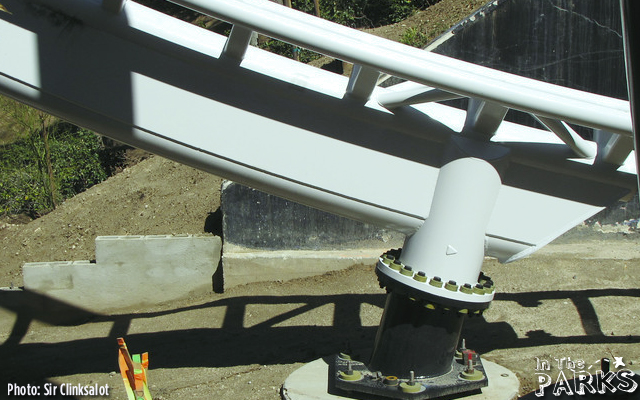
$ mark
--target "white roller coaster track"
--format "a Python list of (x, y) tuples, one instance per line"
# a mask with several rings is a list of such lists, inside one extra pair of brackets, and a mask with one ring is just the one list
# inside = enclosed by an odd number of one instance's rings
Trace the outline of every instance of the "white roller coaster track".
[[(506, 262), (525, 256), (636, 188), (635, 165), (629, 155), (633, 147), (629, 103), (519, 77), (423, 51), (328, 22), (265, 0), (176, 0), (178, 4), (235, 24), (228, 38), (174, 19), (133, 2), (85, 0), (1, 0), (7, 11), (0, 11), (0, 92), (113, 138), (239, 182), (327, 211), (412, 234), (427, 220), (445, 145), (451, 137), (474, 135), (510, 150), (509, 161), (486, 234), (486, 253)], [(341, 76), (248, 46), (252, 30), (355, 64), (351, 77)], [(508, 107), (536, 115), (553, 133), (501, 121)], [(598, 144), (581, 138), (566, 123), (582, 125), (604, 131)], [(447, 97), (471, 97), (469, 113), (434, 102)], [(401, 77), (409, 82), (386, 88), (375, 86), (380, 73)]]

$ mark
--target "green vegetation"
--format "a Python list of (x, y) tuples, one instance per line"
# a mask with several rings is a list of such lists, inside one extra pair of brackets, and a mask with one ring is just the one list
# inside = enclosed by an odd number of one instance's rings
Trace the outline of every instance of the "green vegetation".
[(291, 45), (287, 43), (271, 38), (267, 38), (264, 42), (260, 43), (259, 47), (270, 52), (275, 53), (290, 58), (295, 58), (297, 53), (298, 60), (304, 63), (308, 63), (311, 61), (321, 57), (321, 55), (310, 50)]
[(419, 48), (423, 48), (427, 45), (431, 38), (421, 29), (417, 27), (411, 27), (405, 31), (400, 39), (401, 43), (407, 44), (407, 45)]
[[(395, 23), (403, 20), (414, 13), (440, 1), (438, 0), (319, 0), (320, 16), (325, 19), (347, 26), (355, 28), (371, 28)], [(296, 58), (300, 61), (306, 63), (321, 57), (321, 55), (306, 49), (301, 49), (281, 41), (270, 38), (260, 44), (260, 48), (291, 58)], [(403, 39), (403, 43), (422, 48), (427, 42), (427, 35), (415, 29), (409, 30)], [(316, 14), (314, 0), (291, 0), (292, 8), (314, 15)]]
[[(426, 8), (431, 5), (436, 3), (440, 0), (319, 0), (320, 16), (325, 19), (348, 26), (356, 28), (369, 28), (382, 26), (398, 22), (406, 18), (418, 10)], [(310, 14), (315, 14), (314, 0), (292, 0), (292, 7)]]
[(6, 140), (0, 147), (0, 215), (9, 214), (26, 214), (34, 218), (53, 210), (60, 202), (107, 178), (117, 155), (103, 148), (101, 139), (92, 132), (61, 121), (43, 112), (5, 98), (0, 98), (0, 113), (3, 124), (2, 138)]

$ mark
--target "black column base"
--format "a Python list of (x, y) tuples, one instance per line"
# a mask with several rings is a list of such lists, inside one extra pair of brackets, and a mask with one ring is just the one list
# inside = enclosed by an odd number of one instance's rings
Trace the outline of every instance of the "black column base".
[(333, 367), (335, 387), (346, 392), (355, 392), (396, 399), (413, 400), (430, 399), (445, 396), (480, 393), (480, 388), (488, 386), (488, 380), (479, 355), (473, 353), (473, 374), (468, 374), (468, 367), (462, 362), (462, 358), (453, 358), (450, 371), (442, 375), (429, 378), (417, 378), (412, 381), (408, 379), (399, 379), (394, 376), (386, 376), (378, 371), (370, 371), (364, 363), (348, 359), (348, 356), (342, 355), (335, 356)]
[(424, 378), (437, 376), (447, 373), (451, 368), (451, 362), (454, 357), (463, 323), (466, 315), (459, 313), (455, 309), (433, 308), (428, 308), (421, 302), (393, 291), (388, 294), (382, 319), (375, 342), (372, 356), (368, 367), (375, 371), (380, 371), (386, 375), (393, 375), (403, 379), (408, 379), (412, 370), (416, 378)]

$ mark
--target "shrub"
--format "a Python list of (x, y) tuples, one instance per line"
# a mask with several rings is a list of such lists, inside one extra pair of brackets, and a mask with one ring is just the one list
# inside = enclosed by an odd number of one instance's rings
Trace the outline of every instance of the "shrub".
[(66, 123), (67, 127), (59, 133), (51, 143), (52, 163), (59, 194), (65, 199), (73, 196), (102, 181), (107, 178), (107, 172), (102, 164), (100, 155), (103, 150), (100, 138), (92, 132)]
[[(51, 162), (51, 176), (43, 159), (45, 143), (40, 131), (34, 131), (16, 142), (0, 147), (0, 214), (18, 214), (23, 213), (35, 218), (52, 210), (57, 202), (73, 196), (102, 181), (108, 177), (107, 172), (101, 161), (102, 145), (99, 137), (91, 132), (63, 122), (55, 122), (49, 129), (48, 140)], [(53, 186), (49, 180), (52, 176), (54, 180)], [(51, 188), (56, 191), (51, 194)]]
[(401, 37), (400, 42), (414, 47), (421, 48), (425, 47), (429, 41), (428, 35), (419, 28), (415, 27), (411, 27), (406, 30)]

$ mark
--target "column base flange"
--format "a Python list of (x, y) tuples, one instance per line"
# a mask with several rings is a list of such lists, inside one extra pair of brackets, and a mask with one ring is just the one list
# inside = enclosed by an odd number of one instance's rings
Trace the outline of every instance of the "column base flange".
[[(349, 400), (354, 398), (365, 399), (382, 398), (375, 396), (346, 391), (335, 388), (335, 377), (333, 365), (334, 357), (326, 357), (306, 364), (293, 372), (286, 380), (282, 388), (282, 399), (287, 400)], [(489, 386), (483, 388), (477, 393), (467, 395), (463, 393), (459, 395), (466, 400), (516, 400), (519, 390), (519, 381), (513, 372), (497, 364), (484, 360), (483, 366), (489, 381)]]
[[(383, 376), (380, 372), (370, 371), (364, 363), (344, 358), (339, 355), (335, 356), (333, 364), (333, 369), (336, 388), (343, 390), (370, 394), (387, 398), (406, 400), (421, 400), (466, 393), (480, 392), (481, 388), (488, 386), (488, 380), (480, 357), (476, 354), (473, 360), (474, 365), (473, 370), (477, 372), (471, 377), (465, 372), (467, 368), (462, 362), (456, 358), (452, 361), (451, 370), (443, 375), (432, 377), (416, 377), (412, 383), (409, 379), (399, 379), (395, 377)], [(361, 379), (353, 380), (347, 379), (352, 375), (358, 375)], [(353, 372), (349, 375), (348, 369)]]

